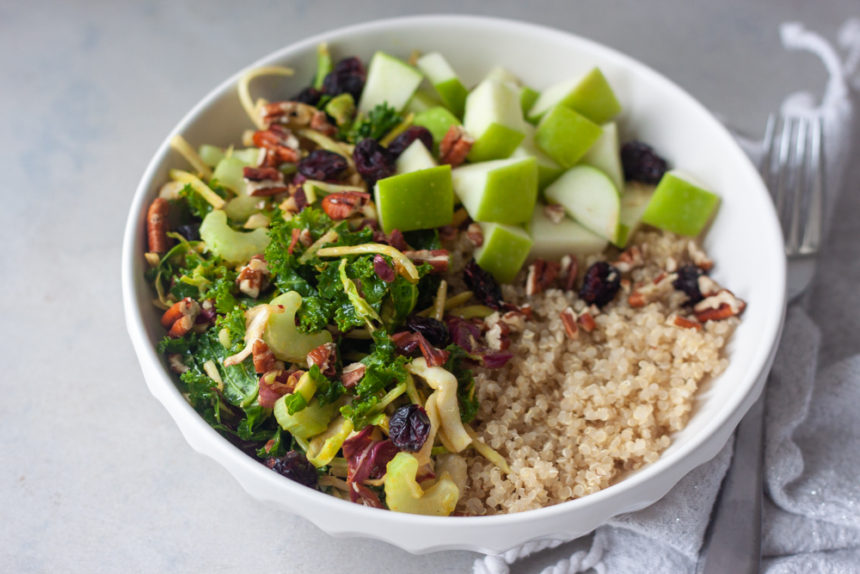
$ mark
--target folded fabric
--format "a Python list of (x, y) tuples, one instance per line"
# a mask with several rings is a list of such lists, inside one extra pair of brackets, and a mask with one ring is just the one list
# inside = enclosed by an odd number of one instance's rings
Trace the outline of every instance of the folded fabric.
[[(860, 261), (860, 245), (853, 225), (839, 225), (843, 219), (860, 219), (860, 194), (847, 195), (837, 211), (837, 197), (845, 181), (860, 181), (860, 169), (847, 173), (852, 150), (853, 111), (860, 92), (860, 19), (845, 22), (838, 37), (843, 56), (827, 40), (795, 23), (782, 25), (780, 38), (787, 49), (808, 51), (820, 57), (829, 73), (829, 82), (819, 105), (809, 93), (791, 94), (782, 105), (784, 114), (816, 114), (822, 119), (828, 193), (826, 208), (832, 232), (821, 255), (813, 287), (814, 299), (803, 298), (789, 309), (782, 340), (766, 391), (765, 500), (763, 523), (763, 570), (772, 573), (795, 572), (843, 573), (860, 571), (860, 418), (856, 413), (860, 398), (860, 359), (857, 330), (845, 331), (843, 327), (860, 307), (860, 271), (846, 274), (844, 268), (848, 261)], [(641, 511), (615, 517), (594, 533), (590, 546), (584, 551), (579, 543), (539, 542), (475, 561), (474, 573), (507, 574), (511, 564), (542, 550), (557, 563), (544, 569), (542, 574), (562, 574), (592, 570), (598, 573), (693, 572), (716, 496), (731, 459), (731, 442), (712, 460), (691, 472), (660, 501)], [(761, 159), (762, 142), (738, 139), (754, 161)]]

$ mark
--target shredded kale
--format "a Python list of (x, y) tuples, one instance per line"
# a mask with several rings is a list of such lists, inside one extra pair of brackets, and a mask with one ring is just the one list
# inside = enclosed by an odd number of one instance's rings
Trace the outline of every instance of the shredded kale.
[(341, 414), (353, 421), (355, 429), (359, 430), (368, 424), (373, 408), (377, 405), (382, 392), (406, 380), (407, 372), (405, 366), (408, 360), (406, 357), (396, 354), (394, 345), (387, 333), (383, 330), (377, 330), (373, 334), (372, 352), (360, 361), (366, 366), (365, 375), (355, 389), (356, 396), (354, 400), (340, 409)]
[(367, 138), (372, 138), (378, 140), (385, 136), (388, 132), (401, 123), (402, 119), (395, 109), (387, 104), (387, 102), (383, 102), (369, 111), (365, 117), (359, 117), (346, 135), (346, 139), (354, 143)]

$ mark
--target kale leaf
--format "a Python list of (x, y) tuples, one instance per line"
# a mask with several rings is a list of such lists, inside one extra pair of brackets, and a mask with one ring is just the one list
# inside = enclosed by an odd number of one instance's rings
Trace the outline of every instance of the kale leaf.
[(379, 140), (400, 123), (402, 119), (395, 109), (386, 103), (379, 104), (369, 111), (365, 117), (360, 117), (352, 126), (348, 134), (346, 134), (347, 139), (352, 142), (358, 142), (366, 138), (371, 138)]

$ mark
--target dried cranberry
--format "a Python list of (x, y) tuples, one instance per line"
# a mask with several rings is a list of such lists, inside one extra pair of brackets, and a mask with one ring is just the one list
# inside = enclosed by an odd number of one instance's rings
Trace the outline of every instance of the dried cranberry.
[(389, 437), (396, 447), (404, 451), (413, 452), (419, 451), (427, 440), (431, 427), (430, 420), (424, 409), (417, 405), (412, 404), (398, 408), (389, 420)]
[(487, 353), (482, 356), (482, 363), (484, 367), (491, 369), (495, 369), (503, 367), (513, 356), (513, 353), (501, 351), (499, 352), (495, 352)]
[(282, 457), (274, 460), (271, 464), (271, 468), (285, 477), (304, 485), (312, 488), (316, 488), (318, 480), (318, 475), (315, 468), (307, 459), (304, 454), (297, 451), (289, 451)]
[(308, 104), (314, 106), (319, 102), (323, 94), (321, 91), (311, 87), (307, 87), (300, 92), (290, 100), (293, 101)]
[(357, 171), (371, 188), (380, 179), (394, 175), (395, 171), (394, 159), (388, 151), (384, 148), (375, 140), (371, 138), (366, 138), (358, 143), (355, 147), (353, 155)]
[(632, 141), (624, 144), (621, 149), (621, 158), (625, 180), (630, 181), (637, 181), (650, 184), (657, 184), (668, 169), (667, 162), (654, 151), (649, 145), (638, 141)]
[(382, 255), (378, 254), (374, 255), (373, 263), (374, 271), (379, 278), (386, 283), (391, 283), (396, 279), (396, 275), (394, 269)]
[(464, 269), (464, 280), (472, 291), (477, 299), (487, 306), (493, 309), (501, 309), (502, 301), (501, 289), (493, 276), (488, 272), (483, 269), (472, 258)]
[(693, 264), (688, 264), (681, 267), (677, 270), (677, 278), (673, 282), (673, 287), (677, 290), (684, 292), (689, 298), (686, 304), (696, 304), (704, 298), (699, 288), (698, 278), (706, 273), (701, 268)]
[(426, 128), (422, 126), (411, 126), (396, 137), (387, 147), (388, 151), (396, 158), (412, 144), (417, 139), (421, 141), (428, 150), (432, 151), (433, 147), (433, 137), (430, 131)]
[(420, 333), (433, 345), (437, 347), (444, 347), (448, 345), (450, 338), (447, 326), (442, 322), (430, 317), (424, 317), (417, 315), (413, 315), (407, 319), (406, 325), (410, 330)]
[(186, 240), (191, 241), (196, 241), (200, 239), (199, 231), (200, 223), (191, 223), (189, 224), (179, 225), (176, 230), (179, 234), (183, 236)]
[(594, 304), (601, 307), (612, 301), (620, 287), (620, 281), (621, 275), (618, 269), (604, 261), (600, 261), (591, 265), (585, 273), (584, 281), (579, 293), (580, 297), (588, 304)]
[(447, 325), (452, 341), (457, 345), (469, 353), (479, 349), (481, 338), (481, 328), (477, 325), (467, 320), (457, 317), (449, 317)]
[(346, 159), (342, 156), (336, 153), (322, 149), (316, 149), (298, 163), (298, 172), (308, 178), (318, 180), (330, 180), (335, 179), (347, 169), (348, 165)]
[(366, 73), (362, 63), (357, 57), (350, 57), (342, 60), (335, 65), (332, 71), (324, 78), (323, 85), (323, 91), (327, 94), (334, 96), (345, 93), (351, 94), (354, 100), (358, 102), (365, 83)]

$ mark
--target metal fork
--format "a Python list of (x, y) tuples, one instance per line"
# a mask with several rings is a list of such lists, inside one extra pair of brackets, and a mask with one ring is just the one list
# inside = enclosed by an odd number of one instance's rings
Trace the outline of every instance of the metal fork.
[[(814, 274), (815, 260), (821, 238), (824, 191), (822, 128), (820, 118), (809, 116), (771, 116), (766, 125), (764, 144), (765, 153), (760, 166), (761, 174), (772, 196), (784, 234), (785, 253), (788, 259), (787, 294), (790, 303), (806, 290)], [(761, 525), (764, 399), (766, 388), (737, 427), (732, 464), (726, 476), (706, 534), (697, 568), (698, 574), (751, 574), (759, 571), (761, 555)]]

